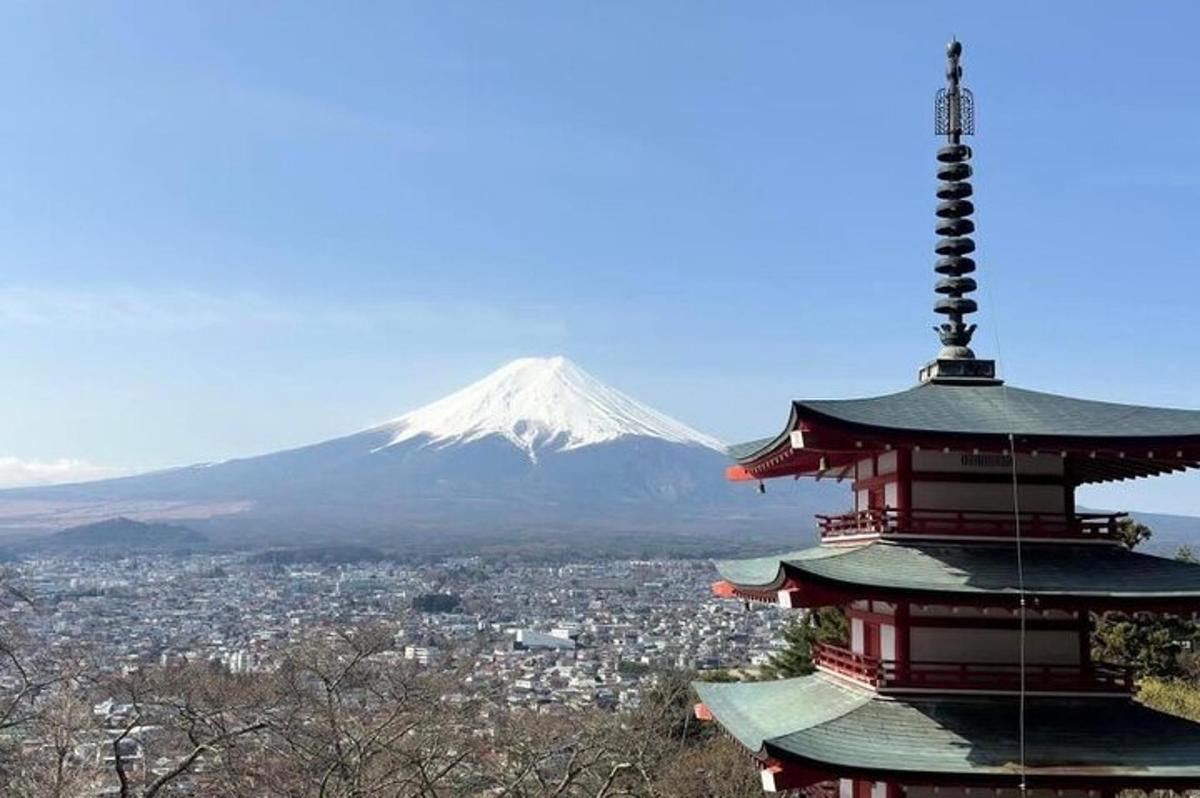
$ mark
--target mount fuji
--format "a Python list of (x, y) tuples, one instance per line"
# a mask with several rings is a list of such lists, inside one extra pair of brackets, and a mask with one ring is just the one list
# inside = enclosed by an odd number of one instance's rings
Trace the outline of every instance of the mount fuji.
[(418, 440), (436, 448), (467, 444), (498, 435), (524, 452), (535, 465), (539, 450), (560, 452), (613, 442), (625, 438), (648, 438), (721, 452), (724, 444), (642, 404), (591, 376), (562, 356), (549, 358), (522, 358), (509, 363), (487, 377), (443, 399), (380, 426), (392, 435), (387, 447)]
[(795, 542), (801, 530), (811, 529), (812, 511), (845, 502), (845, 488), (807, 484), (766, 497), (723, 480), (727, 460), (720, 442), (608, 386), (563, 357), (518, 359), (459, 391), (388, 422), (348, 436), (271, 454), (87, 483), (0, 491), (0, 529), (12, 533), (46, 531), (120, 515), (144, 520), (180, 521), (230, 540), (369, 540), (419, 544), (435, 537), (493, 538), (511, 533), (617, 532), (730, 538), (733, 533), (770, 531)]

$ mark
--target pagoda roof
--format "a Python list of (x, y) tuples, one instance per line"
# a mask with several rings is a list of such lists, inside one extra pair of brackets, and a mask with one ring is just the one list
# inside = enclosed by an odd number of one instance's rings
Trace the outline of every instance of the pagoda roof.
[[(694, 683), (700, 698), (717, 723), (758, 757), (794, 764), (807, 770), (837, 775), (885, 776), (920, 783), (1002, 783), (1018, 778), (1020, 705), (1018, 696), (886, 697), (841, 682), (826, 673), (792, 679), (753, 683)], [(1033, 785), (1067, 784), (1075, 780), (1163, 785), (1200, 785), (1200, 724), (1158, 712), (1122, 698), (1026, 697), (1026, 775)]]
[[(997, 383), (975, 384), (929, 382), (901, 392), (877, 397), (842, 400), (794, 400), (788, 424), (781, 434), (729, 447), (729, 455), (744, 466), (761, 466), (763, 460), (792, 445), (792, 432), (808, 430), (806, 448), (817, 452), (907, 445), (936, 447), (969, 445), (1008, 451), (1010, 433), (1018, 450), (1035, 450), (1088, 452), (1094, 459), (1097, 448), (1109, 459), (1123, 460), (1111, 470), (1084, 475), (1084, 481), (1145, 475), (1194, 466), (1200, 455), (1200, 410), (1162, 408), (1093, 401), (1012, 387)], [(765, 469), (761, 474), (751, 472), (755, 477), (780, 475)]]
[[(877, 541), (855, 546), (822, 545), (777, 556), (717, 562), (718, 574), (739, 593), (767, 595), (783, 589), (811, 590), (815, 600), (803, 604), (825, 604), (831, 593), (874, 598), (903, 597), (978, 603), (998, 600), (1003, 604), (1015, 603), (1020, 595), (1015, 544)], [(1176, 606), (1200, 601), (1200, 565), (1126, 550), (1118, 545), (1099, 543), (1025, 543), (1021, 546), (1025, 596), (1032, 600), (1049, 604)]]

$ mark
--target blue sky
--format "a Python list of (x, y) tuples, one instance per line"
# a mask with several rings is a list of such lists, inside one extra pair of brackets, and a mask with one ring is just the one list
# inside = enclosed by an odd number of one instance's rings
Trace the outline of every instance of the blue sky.
[[(0, 10), (0, 98), (0, 365), (0, 480), (35, 468), (90, 474), (240, 456), (354, 431), (436, 398), (519, 355), (564, 353), (609, 383), (726, 440), (769, 434), (783, 423), (788, 398), (862, 395), (905, 388), (936, 347), (932, 326), (933, 93), (942, 80), (944, 42), (954, 33), (965, 42), (966, 83), (975, 91), (981, 354), (997, 355), (1011, 384), (1098, 398), (1198, 408), (1197, 333), (1200, 83), (1193, 36), (1200, 14), (1188, 3), (713, 3), (709, 2), (325, 4), (170, 3), (10, 4)], [(1185, 477), (1087, 496), (1114, 506), (1200, 513), (1200, 481)]]

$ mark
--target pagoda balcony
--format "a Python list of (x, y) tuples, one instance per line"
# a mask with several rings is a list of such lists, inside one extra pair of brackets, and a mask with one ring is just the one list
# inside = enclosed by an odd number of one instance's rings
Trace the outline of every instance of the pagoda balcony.
[[(865, 656), (840, 647), (818, 642), (813, 649), (813, 664), (819, 669), (881, 691), (952, 691), (1017, 692), (1022, 689), (1020, 663), (971, 663), (919, 661), (899, 662)], [(1114, 665), (1095, 663), (1084, 665), (1026, 663), (1024, 690), (1031, 692), (1110, 694), (1131, 694), (1135, 688), (1132, 669)]]
[[(1014, 537), (1017, 530), (1016, 518), (1012, 512), (1003, 512), (915, 509), (910, 510), (888, 509), (869, 509), (833, 516), (817, 515), (822, 541), (878, 536), (903, 535), (934, 537)], [(1021, 538), (1041, 539), (1118, 540), (1119, 523), (1127, 514), (1079, 513), (1021, 513), (1019, 517)]]

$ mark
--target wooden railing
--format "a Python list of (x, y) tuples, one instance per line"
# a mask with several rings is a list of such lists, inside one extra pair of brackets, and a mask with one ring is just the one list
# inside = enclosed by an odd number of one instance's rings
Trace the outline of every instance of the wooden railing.
[(855, 653), (845, 648), (817, 642), (812, 649), (813, 662), (816, 667), (826, 669), (853, 680), (875, 687), (879, 686), (882, 675), (882, 661)]
[[(999, 512), (915, 509), (909, 510), (884, 509), (857, 511), (835, 516), (817, 515), (823, 540), (866, 535), (893, 535), (902, 534), (946, 536), (1010, 537), (1015, 535), (1018, 517), (1010, 512)], [(1115, 539), (1125, 513), (1108, 514), (1020, 513), (1019, 518), (1021, 536), (1036, 539), (1059, 538), (1073, 538), (1095, 540)]]
[[(971, 689), (1016, 691), (1021, 689), (1021, 665), (1015, 664), (920, 662), (907, 663), (883, 662), (882, 667), (882, 684), (886, 687), (941, 689)], [(1025, 690), (1036, 692), (1109, 692), (1130, 693), (1133, 689), (1133, 678), (1131, 669), (1102, 664), (1084, 666), (1036, 663), (1027, 663), (1025, 667)]]
[[(819, 668), (878, 689), (904, 689), (1014, 691), (1021, 689), (1021, 666), (1016, 663), (958, 663), (923, 661), (902, 663), (864, 656), (840, 647), (818, 643), (813, 650), (814, 664)], [(1024, 689), (1033, 692), (1071, 692), (1132, 693), (1134, 686), (1132, 669), (1099, 663), (1084, 666), (1040, 663), (1026, 663)]]

